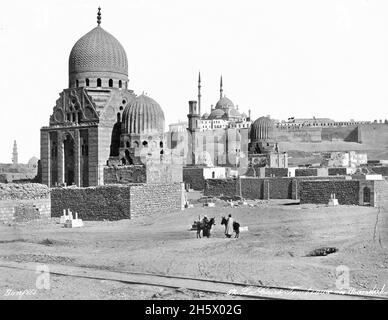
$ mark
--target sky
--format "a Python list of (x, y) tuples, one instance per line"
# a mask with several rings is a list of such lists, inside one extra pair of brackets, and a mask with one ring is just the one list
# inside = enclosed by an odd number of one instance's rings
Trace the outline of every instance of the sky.
[(119, 40), (127, 52), (129, 71), (129, 88), (140, 94), (144, 91), (162, 106), (167, 124), (187, 119), (188, 101), (197, 98), (197, 78), (200, 70), (202, 81), (202, 112), (209, 111), (211, 104), (215, 105), (219, 97), (219, 81), (222, 74), (225, 95), (246, 112), (251, 109), (253, 118), (269, 114), (273, 119), (286, 119), (290, 117), (327, 117), (336, 120), (371, 120), (388, 118), (388, 1), (384, 0), (241, 0), (237, 1), (225, 0), (81, 0), (75, 1), (53, 0), (20, 0), (1, 3), (0, 19), (0, 163), (11, 163), (13, 141), (17, 140), (20, 162), (25, 163), (33, 156), (40, 156), (40, 127), (48, 125), (49, 118), (59, 94), (68, 84), (68, 58), (72, 47), (77, 40), (97, 25), (96, 20), (97, 7), (101, 6), (103, 28)]

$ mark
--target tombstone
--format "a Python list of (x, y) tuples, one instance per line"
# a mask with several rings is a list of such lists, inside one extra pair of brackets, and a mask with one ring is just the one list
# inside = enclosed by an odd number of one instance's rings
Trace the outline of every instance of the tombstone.
[(328, 206), (335, 206), (339, 205), (338, 199), (336, 199), (335, 194), (331, 194), (331, 197), (329, 201)]
[(66, 213), (66, 209), (63, 209), (63, 214), (60, 218), (60, 224), (65, 224), (68, 219), (69, 221), (69, 217)]
[(69, 219), (65, 222), (64, 227), (66, 228), (70, 228), (83, 227), (84, 225), (82, 219), (79, 219), (78, 216), (78, 212), (75, 212), (75, 218), (74, 220), (71, 211), (70, 213), (70, 218), (72, 219)]

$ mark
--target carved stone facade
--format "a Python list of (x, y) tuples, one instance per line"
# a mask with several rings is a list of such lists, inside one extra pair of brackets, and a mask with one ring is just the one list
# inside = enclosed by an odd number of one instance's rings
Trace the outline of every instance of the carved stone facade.
[[(130, 161), (131, 156), (140, 155), (142, 150), (147, 154), (151, 152), (149, 146), (157, 144), (158, 154), (161, 154), (164, 143), (164, 114), (159, 105), (152, 99), (143, 95), (137, 96), (132, 91), (127, 89), (128, 79), (128, 63), (125, 51), (117, 39), (101, 28), (100, 24), (78, 40), (71, 51), (69, 59), (69, 88), (62, 90), (50, 117), (49, 126), (41, 128), (41, 153), (42, 183), (52, 187), (58, 185), (75, 185), (82, 187), (104, 185), (104, 167), (109, 161), (115, 164), (136, 164)], [(140, 123), (147, 129), (156, 129), (152, 136), (147, 131), (125, 129), (135, 127)], [(140, 100), (143, 104), (141, 112), (131, 112)], [(135, 115), (135, 117), (124, 117), (125, 114)]]

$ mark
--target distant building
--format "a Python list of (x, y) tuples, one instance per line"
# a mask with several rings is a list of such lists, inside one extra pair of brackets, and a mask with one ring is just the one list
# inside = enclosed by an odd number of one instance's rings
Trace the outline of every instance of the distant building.
[(15, 140), (13, 146), (12, 159), (12, 163), (0, 163), (0, 183), (21, 182), (31, 182), (31, 180), (35, 179), (37, 175), (38, 171), (38, 161), (39, 161), (36, 157), (32, 157), (27, 164), (22, 164), (18, 162), (18, 157), (17, 144)]

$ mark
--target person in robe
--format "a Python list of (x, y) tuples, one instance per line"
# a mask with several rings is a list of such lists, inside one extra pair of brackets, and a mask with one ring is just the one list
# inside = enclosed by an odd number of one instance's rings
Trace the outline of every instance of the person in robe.
[(210, 229), (208, 227), (209, 220), (206, 215), (203, 218), (202, 222), (204, 227), (203, 232), (203, 236), (206, 237), (204, 236), (209, 236), (210, 234)]
[(225, 232), (226, 237), (231, 238), (232, 235), (234, 230), (233, 227), (233, 223), (234, 221), (231, 214), (229, 214), (227, 221)]

